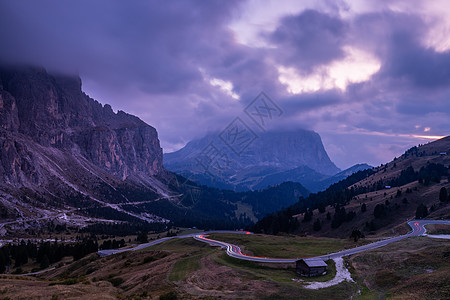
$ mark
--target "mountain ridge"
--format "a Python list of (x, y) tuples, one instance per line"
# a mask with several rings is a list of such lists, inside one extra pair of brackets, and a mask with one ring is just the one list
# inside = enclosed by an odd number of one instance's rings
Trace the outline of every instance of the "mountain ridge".
[(134, 172), (139, 171), (152, 175), (158, 174), (162, 169), (162, 150), (160, 146), (156, 130), (138, 118), (122, 112), (114, 113), (109, 105), (102, 105), (81, 91), (81, 82), (79, 78), (61, 75), (55, 76), (50, 76), (42, 69), (27, 68), (23, 69), (7, 69), (2, 71), (0, 80), (2, 84), (2, 98), (9, 100), (11, 109), (4, 109), (5, 121), (0, 125), (11, 132), (20, 133), (31, 138), (42, 146), (49, 146), (66, 151), (79, 152), (93, 163), (123, 179)]
[[(157, 230), (171, 223), (208, 228), (241, 228), (270, 212), (292, 204), (301, 196), (306, 196), (309, 192), (299, 184), (288, 184), (267, 189), (259, 195), (268, 195), (267, 200), (255, 200), (256, 194), (238, 194), (231, 191), (213, 189), (201, 186), (166, 170), (163, 165), (163, 157), (156, 129), (136, 117), (121, 111), (114, 113), (110, 105), (103, 105), (81, 91), (81, 78), (63, 75), (51, 75), (41, 68), (29, 67), (0, 67), (0, 235), (6, 234), (5, 227), (9, 230), (30, 230), (43, 227), (46, 222), (66, 223), (70, 226), (89, 226), (104, 222), (118, 226), (125, 223), (138, 225), (142, 228)], [(278, 190), (285, 197), (278, 197)]]
[[(303, 166), (308, 168), (306, 172), (309, 176), (310, 170), (318, 173), (317, 177), (321, 179), (325, 177), (334, 175), (340, 171), (329, 158), (324, 148), (320, 137), (316, 132), (300, 129), (293, 131), (271, 131), (263, 133), (240, 154), (236, 155), (224, 141), (219, 138), (220, 134), (211, 133), (202, 138), (191, 141), (178, 151), (164, 154), (164, 165), (168, 170), (182, 174), (197, 182), (215, 187), (232, 189), (237, 191), (256, 190), (275, 184), (283, 183), (283, 181), (272, 181), (267, 185), (260, 185), (261, 181), (267, 176)], [(211, 172), (197, 162), (207, 147), (212, 144), (227, 158), (227, 165), (219, 172)], [(290, 178), (291, 181), (297, 181)]]
[(295, 228), (284, 228), (279, 231), (301, 234), (311, 234), (319, 236), (333, 236), (348, 237), (354, 230), (358, 230), (364, 234), (390, 234), (404, 231), (404, 220), (415, 218), (450, 218), (450, 196), (447, 200), (439, 194), (444, 193), (442, 189), (450, 190), (450, 135), (441, 139), (426, 144), (413, 147), (407, 150), (399, 157), (377, 167), (360, 171), (332, 185), (324, 191), (312, 194), (288, 208), (274, 213), (258, 221), (253, 230), (269, 233), (276, 233), (270, 224), (281, 222), (285, 224), (287, 220), (296, 219), (299, 225)]

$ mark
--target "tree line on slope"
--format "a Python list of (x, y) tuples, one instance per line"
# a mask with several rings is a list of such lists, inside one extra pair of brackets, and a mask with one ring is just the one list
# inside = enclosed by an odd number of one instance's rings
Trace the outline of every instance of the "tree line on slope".
[[(276, 234), (279, 232), (294, 232), (299, 229), (301, 225), (296, 216), (303, 213), (303, 222), (308, 222), (312, 220), (313, 210), (318, 209), (319, 213), (324, 213), (327, 205), (334, 207), (334, 213), (332, 217), (329, 211), (325, 217), (331, 221), (331, 228), (338, 228), (342, 223), (352, 221), (357, 213), (353, 211), (346, 212), (345, 207), (354, 196), (386, 188), (384, 184), (393, 186), (401, 186), (416, 181), (426, 186), (432, 183), (436, 183), (440, 182), (441, 177), (448, 175), (448, 169), (441, 164), (429, 163), (416, 172), (411, 166), (401, 172), (399, 176), (386, 182), (380, 181), (371, 186), (351, 186), (363, 179), (375, 173), (375, 171), (370, 169), (357, 172), (337, 183), (332, 185), (326, 190), (322, 192), (311, 194), (306, 198), (300, 197), (299, 201), (290, 207), (268, 215), (255, 224), (251, 229), (255, 232), (263, 232), (269, 234)], [(374, 213), (375, 218), (384, 218), (390, 210), (388, 199), (385, 204), (379, 204), (375, 206)], [(426, 206), (422, 204), (417, 209), (416, 217), (421, 218), (425, 217), (428, 213)], [(320, 220), (318, 218), (313, 225), (313, 230), (318, 231), (322, 228)], [(447, 201), (448, 195), (441, 189), (440, 201), (443, 202)], [(373, 221), (365, 226), (370, 230), (375, 230), (376, 227)], [(367, 209), (366, 205), (361, 205), (361, 213), (364, 213)], [(404, 198), (402, 203), (407, 204), (408, 200)]]
[(47, 241), (38, 243), (34, 243), (30, 241), (26, 242), (22, 240), (19, 244), (15, 245), (10, 243), (0, 248), (0, 273), (7, 271), (12, 267), (16, 268), (16, 273), (21, 273), (21, 267), (30, 262), (39, 264), (39, 269), (33, 271), (46, 268), (51, 264), (60, 261), (63, 257), (72, 256), (74, 260), (78, 260), (90, 253), (97, 252), (98, 250), (98, 245), (96, 240), (90, 238), (86, 238), (81, 241), (69, 244), (55, 241), (53, 242)]
[[(338, 209), (338, 218), (343, 215), (344, 210), (341, 210), (341, 206), (343, 206), (351, 200), (355, 196), (364, 192), (367, 189), (362, 187), (357, 188), (353, 187), (349, 189), (350, 186), (375, 173), (375, 171), (371, 169), (368, 169), (359, 171), (340, 181), (332, 185), (324, 191), (311, 194), (306, 198), (300, 197), (298, 202), (286, 208), (274, 213), (270, 214), (263, 218), (254, 225), (252, 229), (255, 232), (264, 232), (270, 234), (276, 234), (279, 232), (294, 232), (300, 225), (296, 218), (291, 216), (305, 213), (305, 216), (312, 216), (312, 211), (318, 209), (321, 213), (325, 212), (326, 206), (331, 205)], [(305, 222), (309, 221), (309, 217), (306, 217)]]

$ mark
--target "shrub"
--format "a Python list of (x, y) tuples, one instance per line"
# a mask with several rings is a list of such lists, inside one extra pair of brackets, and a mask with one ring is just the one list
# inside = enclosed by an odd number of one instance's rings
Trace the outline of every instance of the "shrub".
[(159, 299), (162, 300), (177, 300), (178, 298), (176, 293), (172, 291), (170, 292), (169, 292), (160, 296)]
[(313, 230), (316, 231), (320, 231), (322, 227), (321, 223), (319, 219), (316, 219), (316, 220), (313, 225)]
[(124, 282), (124, 279), (120, 277), (114, 277), (116, 278), (112, 278), (106, 279), (115, 287), (116, 287), (120, 285)]

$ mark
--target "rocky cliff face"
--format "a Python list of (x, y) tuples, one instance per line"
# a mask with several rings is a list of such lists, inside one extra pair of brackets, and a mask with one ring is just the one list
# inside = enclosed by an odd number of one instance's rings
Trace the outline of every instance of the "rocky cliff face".
[(102, 105), (82, 92), (80, 78), (48, 74), (45, 70), (34, 68), (0, 68), (0, 236), (10, 229), (13, 235), (16, 230), (25, 230), (31, 227), (38, 228), (48, 222), (81, 226), (99, 222), (120, 222), (120, 228), (126, 223), (163, 228), (169, 220), (180, 226), (210, 228), (243, 228), (252, 220), (269, 212), (294, 203), (300, 194), (304, 195), (308, 192), (299, 184), (290, 184), (262, 193), (245, 193), (239, 194), (200, 187), (164, 169), (162, 152), (156, 130), (138, 118), (121, 111), (114, 113), (109, 105)]
[[(156, 130), (138, 118), (121, 111), (115, 114), (109, 105), (102, 105), (82, 92), (80, 78), (58, 75), (50, 75), (44, 69), (25, 67), (0, 67), (0, 212), (0, 219), (19, 220), (23, 223), (27, 220), (48, 220), (61, 214), (61, 209), (67, 212), (84, 210), (81, 219), (86, 218), (86, 214), (94, 217), (151, 222), (166, 222), (146, 209), (136, 208), (132, 211), (122, 208), (123, 203), (140, 200), (146, 203), (162, 198), (172, 199), (173, 194), (167, 184), (172, 176), (162, 166), (163, 157)], [(76, 225), (80, 217), (74, 216)]]
[[(262, 189), (270, 185), (278, 184), (288, 180), (300, 182), (308, 188), (309, 181), (304, 183), (303, 178), (307, 177), (311, 181), (319, 181), (340, 171), (329, 158), (323, 146), (320, 136), (313, 131), (301, 130), (287, 131), (267, 132), (258, 136), (248, 147), (245, 151), (237, 155), (220, 139), (218, 134), (209, 135), (201, 139), (190, 142), (183, 148), (178, 151), (164, 155), (165, 167), (169, 170), (183, 174), (200, 183), (216, 187), (232, 189), (240, 191), (251, 189)], [(203, 166), (198, 164), (198, 160), (204, 156), (211, 144), (220, 149), (221, 154), (216, 157), (226, 158), (208, 165), (208, 170)], [(290, 170), (296, 170), (295, 174), (289, 177), (277, 175)], [(215, 166), (220, 165), (220, 170)]]
[[(78, 153), (86, 158), (95, 165), (123, 180), (130, 175), (140, 172), (150, 176), (158, 174), (163, 170), (162, 163), (162, 150), (160, 146), (156, 130), (139, 119), (121, 111), (114, 113), (109, 105), (103, 106), (83, 93), (81, 89), (81, 79), (74, 77), (60, 76), (50, 76), (45, 70), (33, 68), (7, 69), (0, 70), (0, 127), (7, 133), (17, 133), (30, 138), (41, 146), (54, 148), (66, 152)], [(15, 161), (24, 157), (14, 143), (5, 141), (2, 150), (2, 156), (3, 174), (7, 173), (12, 175), (9, 180), (21, 181), (20, 176), (14, 171), (17, 167)], [(23, 176), (33, 177), (31, 173), (24, 172), (22, 167)]]

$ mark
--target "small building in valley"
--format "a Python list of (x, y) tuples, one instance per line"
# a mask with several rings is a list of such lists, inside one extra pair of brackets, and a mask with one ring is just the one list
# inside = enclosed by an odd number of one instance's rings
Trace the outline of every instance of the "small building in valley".
[(327, 269), (327, 265), (322, 259), (316, 258), (312, 258), (310, 259), (301, 259), (297, 261), (296, 262), (296, 272), (300, 275), (309, 277), (313, 276), (317, 276), (321, 275), (326, 274)]

